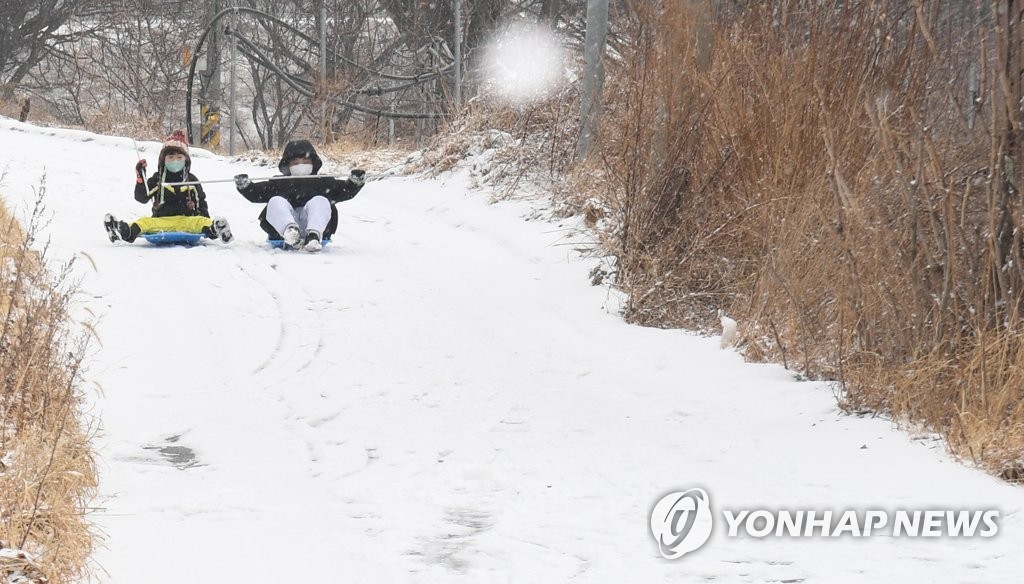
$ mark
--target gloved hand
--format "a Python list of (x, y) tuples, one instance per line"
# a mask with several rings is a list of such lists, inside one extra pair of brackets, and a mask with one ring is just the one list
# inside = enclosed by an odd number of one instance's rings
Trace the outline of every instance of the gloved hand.
[(236, 186), (239, 190), (244, 190), (250, 187), (253, 183), (249, 178), (247, 174), (239, 174), (234, 177), (234, 179)]
[(365, 184), (365, 177), (366, 173), (365, 170), (355, 169), (350, 172), (349, 181), (357, 186), (361, 186)]
[(145, 172), (147, 165), (146, 159), (142, 159), (136, 164), (135, 168), (137, 176), (137, 182), (140, 183), (144, 182), (145, 178)]

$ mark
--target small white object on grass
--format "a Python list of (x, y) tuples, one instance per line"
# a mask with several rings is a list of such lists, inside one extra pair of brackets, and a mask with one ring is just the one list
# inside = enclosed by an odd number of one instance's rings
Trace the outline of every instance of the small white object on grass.
[(717, 312), (722, 328), (722, 332), (720, 345), (722, 348), (726, 348), (732, 345), (735, 339), (737, 328), (737, 322), (733, 319), (725, 315), (724, 309), (719, 309)]

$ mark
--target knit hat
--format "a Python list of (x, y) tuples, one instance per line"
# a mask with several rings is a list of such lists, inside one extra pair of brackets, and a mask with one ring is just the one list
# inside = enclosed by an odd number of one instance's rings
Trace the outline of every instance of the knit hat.
[(183, 130), (179, 129), (175, 129), (165, 141), (158, 157), (158, 165), (161, 169), (164, 164), (165, 155), (172, 153), (180, 153), (185, 155), (186, 159), (186, 167), (190, 166), (191, 160), (189, 153), (189, 147), (187, 138)]
[(171, 149), (177, 149), (187, 156), (189, 154), (188, 147), (188, 143), (184, 131), (176, 128), (164, 142), (164, 151)]

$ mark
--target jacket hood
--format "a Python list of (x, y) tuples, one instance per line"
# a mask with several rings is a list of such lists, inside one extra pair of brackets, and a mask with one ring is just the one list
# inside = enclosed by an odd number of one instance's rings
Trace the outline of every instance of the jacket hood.
[(287, 143), (279, 165), (279, 171), (284, 175), (290, 175), (288, 162), (297, 158), (310, 158), (313, 162), (313, 174), (317, 174), (323, 163), (312, 144), (307, 140), (295, 140)]

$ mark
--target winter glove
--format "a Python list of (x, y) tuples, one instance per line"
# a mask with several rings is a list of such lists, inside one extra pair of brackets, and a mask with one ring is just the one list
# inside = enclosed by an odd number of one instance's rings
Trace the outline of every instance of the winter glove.
[(365, 184), (365, 170), (357, 169), (351, 171), (349, 178), (349, 181), (353, 184), (357, 186), (361, 186)]
[(244, 190), (250, 187), (253, 183), (249, 178), (247, 174), (239, 174), (234, 177), (235, 184), (238, 190)]
[(137, 183), (142, 184), (145, 179), (145, 172), (147, 165), (146, 159), (142, 159), (136, 164), (135, 168), (137, 176)]

